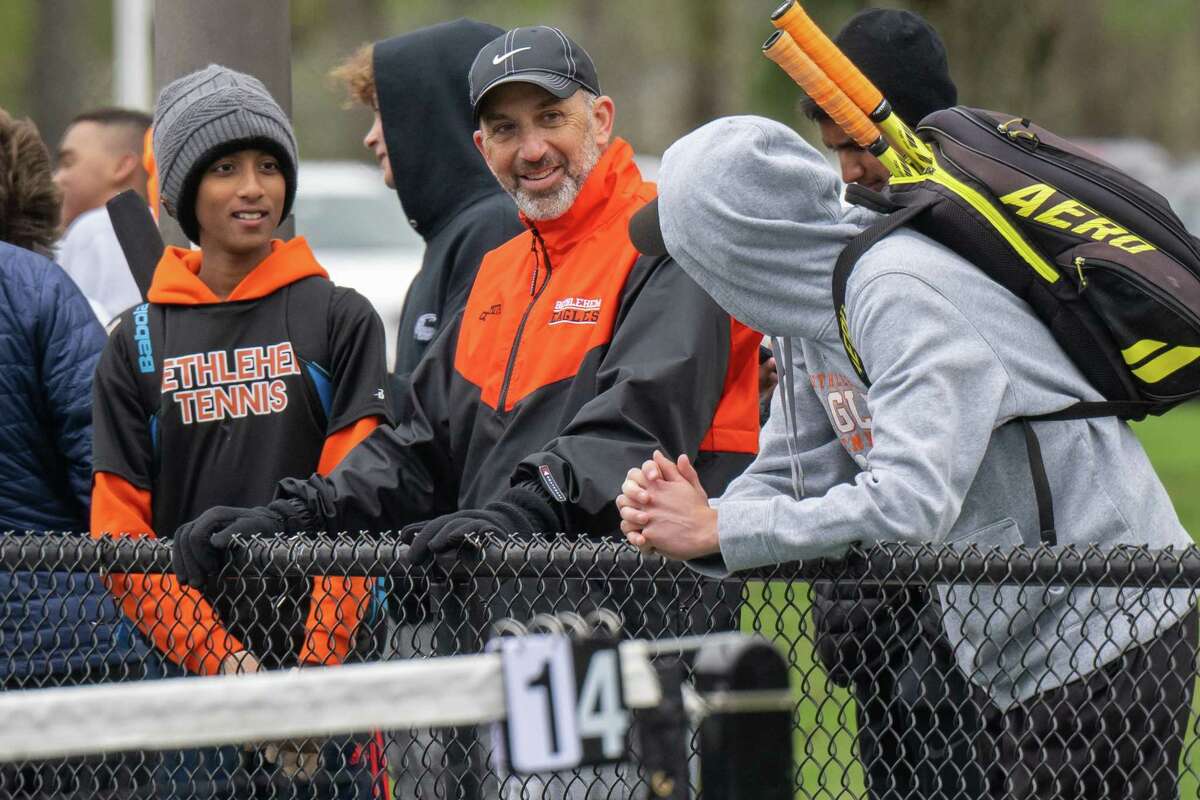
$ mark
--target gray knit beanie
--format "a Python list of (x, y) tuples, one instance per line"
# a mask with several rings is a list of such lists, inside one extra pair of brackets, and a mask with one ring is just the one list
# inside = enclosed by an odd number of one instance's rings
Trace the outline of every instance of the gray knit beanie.
[(297, 147), (290, 121), (260, 81), (252, 76), (214, 64), (173, 81), (162, 90), (156, 104), (153, 125), (153, 148), (158, 170), (160, 191), (165, 210), (175, 217), (190, 240), (198, 243), (199, 233), (195, 212), (195, 197), (204, 170), (217, 158), (250, 147), (258, 147), (272, 153), (279, 160), (286, 187), (281, 219), (288, 217), (296, 191)]

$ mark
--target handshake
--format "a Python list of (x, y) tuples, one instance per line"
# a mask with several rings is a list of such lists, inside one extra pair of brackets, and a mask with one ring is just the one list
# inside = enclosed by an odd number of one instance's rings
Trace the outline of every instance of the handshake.
[[(304, 510), (298, 500), (275, 500), (266, 506), (250, 508), (214, 507), (175, 531), (172, 552), (172, 567), (181, 584), (200, 589), (210, 587), (228, 561), (228, 550), (235, 535), (262, 537), (303, 533)], [(456, 511), (425, 522), (407, 526), (404, 530), (410, 564), (421, 564), (439, 555), (456, 552), (471, 534), (555, 533), (560, 529), (560, 520), (551, 502), (532, 486), (526, 484), (510, 488), (499, 498), (481, 508)]]

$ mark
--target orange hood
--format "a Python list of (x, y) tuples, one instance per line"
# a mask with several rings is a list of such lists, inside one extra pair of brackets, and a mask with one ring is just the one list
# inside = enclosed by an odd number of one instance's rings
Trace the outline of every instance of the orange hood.
[[(246, 275), (224, 302), (250, 300), (264, 297), (287, 285), (310, 276), (328, 277), (327, 272), (319, 265), (304, 237), (296, 237), (288, 241), (271, 240), (271, 254)], [(198, 276), (202, 261), (202, 251), (173, 247), (167, 247), (155, 270), (148, 297), (151, 302), (180, 305), (203, 305), (223, 302)]]

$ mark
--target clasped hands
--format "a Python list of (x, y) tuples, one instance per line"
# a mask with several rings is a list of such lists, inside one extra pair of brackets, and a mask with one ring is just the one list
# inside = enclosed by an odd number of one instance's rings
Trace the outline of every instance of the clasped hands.
[(707, 495), (688, 456), (684, 453), (675, 463), (656, 449), (652, 459), (629, 471), (616, 502), (622, 521), (620, 526), (628, 541), (644, 553), (651, 554), (657, 553), (676, 560), (691, 560), (716, 553), (720, 551), (717, 524), (717, 511), (709, 506)]
[[(266, 763), (273, 765), (289, 780), (305, 782), (312, 780), (320, 766), (321, 739), (307, 737), (264, 742), (248, 742), (243, 744), (243, 750), (250, 754), (258, 752)], [(263, 668), (257, 658), (248, 651), (240, 650), (226, 655), (220, 664), (220, 674), (225, 675), (242, 675), (262, 672)]]

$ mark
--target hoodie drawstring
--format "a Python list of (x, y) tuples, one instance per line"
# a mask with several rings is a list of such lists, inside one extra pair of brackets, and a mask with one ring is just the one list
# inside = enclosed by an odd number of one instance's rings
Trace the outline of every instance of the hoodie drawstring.
[(788, 449), (793, 493), (798, 501), (804, 498), (803, 474), (799, 459), (800, 445), (798, 438), (798, 424), (795, 405), (795, 395), (791, 338), (772, 337), (772, 346), (776, 356), (780, 376), (779, 387), (783, 393), (782, 406), (785, 420), (786, 438)]

